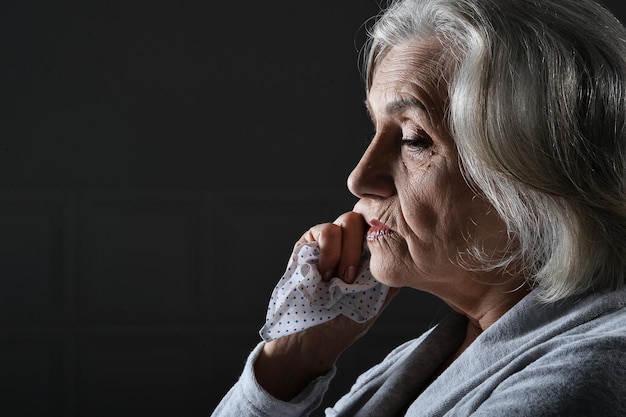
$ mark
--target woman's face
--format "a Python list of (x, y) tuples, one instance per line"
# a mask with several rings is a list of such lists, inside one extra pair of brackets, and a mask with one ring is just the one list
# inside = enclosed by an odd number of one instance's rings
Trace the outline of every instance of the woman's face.
[[(391, 286), (407, 286), (431, 292), (441, 296), (447, 291), (460, 291), (459, 283), (467, 282), (470, 274), (460, 263), (460, 255), (466, 254), (469, 243), (477, 241), (480, 248), (489, 253), (503, 248), (506, 235), (504, 225), (491, 206), (475, 194), (466, 183), (461, 173), (455, 143), (444, 122), (444, 113), (447, 100), (445, 78), (435, 63), (439, 56), (439, 44), (431, 41), (415, 41), (392, 49), (382, 61), (374, 75), (367, 102), (376, 132), (368, 148), (348, 179), (348, 185), (352, 193), (361, 198), (354, 209), (363, 215), (370, 227), (367, 237), (367, 243), (371, 253), (370, 267), (374, 275), (382, 282)], [(495, 279), (481, 274), (481, 282)]]

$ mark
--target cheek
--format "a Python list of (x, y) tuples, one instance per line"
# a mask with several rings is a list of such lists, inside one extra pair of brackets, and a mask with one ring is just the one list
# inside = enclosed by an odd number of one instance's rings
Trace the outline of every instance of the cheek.
[(437, 175), (430, 167), (414, 169), (414, 167), (405, 169), (402, 176), (402, 180), (398, 180), (396, 185), (397, 187), (399, 206), (399, 212), (404, 230), (400, 230), (404, 236), (416, 235), (421, 239), (427, 239), (437, 227), (441, 202), (438, 202), (437, 181)]
[(423, 180), (420, 187), (414, 187), (401, 198), (402, 213), (406, 226), (405, 236), (409, 250), (414, 257), (443, 260), (448, 263), (456, 258), (459, 250), (464, 250), (468, 233), (473, 224), (471, 212), (473, 193), (463, 181), (459, 182), (457, 176), (440, 176), (435, 178), (428, 187)]
[(432, 242), (433, 238), (437, 235), (440, 223), (440, 212), (434, 206), (432, 201), (424, 201), (424, 196), (418, 200), (406, 201), (403, 207), (402, 211), (407, 230), (401, 233), (409, 239), (414, 238), (419, 241), (427, 243)]
[(449, 205), (444, 190), (437, 191), (435, 187), (426, 187), (422, 186), (408, 190), (400, 196), (401, 213), (406, 229), (401, 233), (409, 239), (413, 238), (418, 240), (427, 244), (432, 244), (436, 240), (440, 240), (443, 235), (447, 234), (445, 230), (451, 214)]

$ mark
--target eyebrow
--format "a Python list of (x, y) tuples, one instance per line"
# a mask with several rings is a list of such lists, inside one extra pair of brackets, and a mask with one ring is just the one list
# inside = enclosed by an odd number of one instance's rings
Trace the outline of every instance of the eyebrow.
[[(388, 103), (385, 107), (385, 113), (389, 115), (396, 115), (401, 113), (405, 111), (410, 108), (418, 108), (428, 114), (426, 107), (421, 101), (415, 98), (404, 98)], [(368, 100), (365, 100), (365, 105), (370, 116), (373, 120), (373, 112)]]
[(385, 107), (385, 111), (387, 114), (394, 115), (404, 112), (407, 108), (414, 108), (416, 107), (426, 112), (426, 108), (424, 104), (419, 100), (415, 98), (408, 98), (404, 99), (397, 100), (387, 104)]

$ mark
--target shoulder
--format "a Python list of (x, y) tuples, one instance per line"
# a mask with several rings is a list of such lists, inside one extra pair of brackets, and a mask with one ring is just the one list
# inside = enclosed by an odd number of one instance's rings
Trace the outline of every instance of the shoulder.
[(508, 374), (497, 385), (488, 399), (477, 410), (477, 416), (491, 416), (505, 410), (507, 416), (531, 416), (535, 417), (558, 415), (581, 416), (591, 415), (618, 416), (626, 415), (626, 308), (623, 301), (616, 298), (617, 293), (606, 296), (600, 295), (572, 307), (565, 316), (560, 319), (568, 324), (560, 328), (558, 321), (545, 325), (537, 336), (543, 341), (518, 346), (519, 350), (510, 359)]
[(544, 341), (535, 344), (529, 343), (519, 347), (527, 347), (527, 352), (520, 354), (530, 359), (525, 371), (532, 372), (535, 376), (556, 381), (560, 378), (568, 381), (571, 386), (592, 384), (602, 382), (607, 383), (613, 380), (619, 381), (626, 391), (626, 298), (623, 290), (610, 293), (595, 294), (588, 298), (572, 304), (570, 308), (566, 308), (564, 314), (547, 323), (535, 335)]
[(538, 356), (536, 360), (504, 379), (491, 394), (490, 398), (477, 411), (477, 415), (495, 415), (494, 412), (505, 410), (508, 416), (547, 416), (556, 415), (583, 416), (589, 415), (620, 416), (626, 415), (626, 338), (622, 336), (586, 337), (581, 340), (559, 340), (552, 346), (543, 352), (538, 348), (536, 352), (527, 352)]

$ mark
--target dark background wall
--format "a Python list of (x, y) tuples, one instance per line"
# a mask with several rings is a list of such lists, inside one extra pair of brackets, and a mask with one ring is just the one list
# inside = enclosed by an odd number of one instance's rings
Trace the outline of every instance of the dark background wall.
[[(0, 416), (180, 416), (207, 416), (237, 378), (248, 352), (256, 345), (270, 292), (282, 273), (294, 241), (312, 224), (331, 220), (356, 202), (346, 189), (344, 180), (364, 149), (371, 130), (362, 103), (364, 95), (357, 63), (363, 36), (361, 24), (378, 11), (376, 0), (243, 2), (63, 0), (59, 1), (3, 1), (0, 5), (0, 371)], [(391, 347), (422, 332), (446, 312), (432, 296), (404, 291), (371, 332), (340, 361), (340, 373), (327, 399), (330, 403), (348, 388), (356, 375), (382, 358)], [(617, 0), (606, 3), (620, 13)]]

